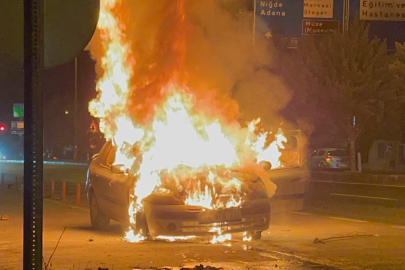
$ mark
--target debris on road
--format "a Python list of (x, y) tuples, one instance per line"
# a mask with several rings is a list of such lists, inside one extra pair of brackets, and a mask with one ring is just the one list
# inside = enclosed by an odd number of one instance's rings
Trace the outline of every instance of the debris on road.
[(222, 269), (224, 268), (219, 268), (208, 266), (203, 267), (205, 266), (201, 264), (199, 265), (197, 267), (197, 265), (193, 268), (180, 268), (180, 270), (217, 270)]
[(342, 240), (346, 240), (352, 238), (360, 238), (377, 236), (379, 235), (369, 234), (350, 234), (348, 235), (343, 235), (335, 236), (327, 238), (322, 239), (316, 238), (314, 239), (313, 243), (318, 244), (316, 243), (320, 243), (325, 244), (326, 242)]
[[(181, 270), (221, 270), (225, 268), (220, 268), (209, 266), (205, 266), (201, 264), (200, 265), (196, 265), (196, 266), (192, 268), (184, 267), (178, 268)], [(143, 268), (134, 268), (131, 270), (172, 270), (172, 268), (162, 267), (164, 268), (158, 268), (153, 267), (145, 269)], [(177, 267), (176, 269), (178, 269)]]

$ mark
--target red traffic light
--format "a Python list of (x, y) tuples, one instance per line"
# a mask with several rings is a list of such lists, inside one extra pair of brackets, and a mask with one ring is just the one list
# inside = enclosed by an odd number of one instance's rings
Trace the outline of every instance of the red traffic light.
[(0, 131), (5, 131), (6, 130), (6, 126), (4, 124), (0, 124)]

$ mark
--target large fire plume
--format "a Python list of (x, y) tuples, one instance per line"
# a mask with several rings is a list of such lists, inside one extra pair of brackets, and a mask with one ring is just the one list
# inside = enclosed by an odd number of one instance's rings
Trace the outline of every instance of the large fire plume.
[[(131, 22), (132, 13), (125, 0), (101, 0), (101, 10), (97, 33), (93, 40), (91, 50), (98, 62), (98, 72), (99, 78), (97, 84), (98, 97), (90, 103), (89, 110), (93, 116), (100, 119), (100, 128), (107, 139), (112, 140), (117, 152), (114, 164), (124, 165), (124, 170), (135, 178), (129, 213), (131, 223), (135, 223), (135, 213), (142, 208), (142, 200), (152, 194), (172, 194), (189, 205), (201, 206), (208, 209), (230, 208), (240, 206), (246, 198), (243, 189), (243, 172), (255, 172), (263, 175), (263, 168), (259, 163), (263, 161), (271, 162), (272, 168), (281, 167), (280, 159), (282, 146), (286, 141), (281, 129), (273, 135), (274, 141), (268, 142), (269, 132), (259, 130), (260, 119), (254, 119), (243, 129), (238, 121), (238, 105), (230, 96), (212, 88), (201, 90), (206, 84), (189, 81), (189, 73), (186, 62), (188, 35), (194, 30), (186, 22), (186, 5), (190, 0), (166, 0), (160, 7), (165, 10), (160, 19), (159, 29), (150, 27), (152, 38), (145, 38), (145, 44), (139, 44), (130, 38), (137, 33), (130, 32), (141, 27)], [(127, 239), (135, 242), (143, 239), (141, 235), (136, 235), (131, 226), (127, 234)], [(154, 49), (147, 53), (138, 61), (137, 57), (147, 45)], [(229, 239), (229, 236), (217, 236), (213, 242)], [(136, 52), (133, 48), (139, 48), (140, 52)], [(139, 35), (145, 34), (141, 29)], [(153, 10), (158, 13), (163, 11)]]

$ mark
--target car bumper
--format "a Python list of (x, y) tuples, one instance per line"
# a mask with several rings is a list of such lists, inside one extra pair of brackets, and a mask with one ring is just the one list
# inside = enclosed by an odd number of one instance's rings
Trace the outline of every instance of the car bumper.
[(339, 169), (345, 169), (349, 167), (350, 166), (346, 163), (331, 163), (333, 164), (329, 164), (329, 166), (327, 166), (328, 168)]
[[(218, 211), (205, 209), (197, 206), (179, 205), (159, 205), (148, 202), (144, 202), (144, 211), (148, 225), (149, 233), (152, 237), (163, 236), (202, 236), (216, 233), (211, 228), (221, 228), (221, 233), (232, 233), (250, 231), (263, 231), (269, 229), (270, 215), (270, 204), (268, 199), (262, 199), (254, 200), (244, 203), (240, 208), (230, 208), (223, 211), (219, 210)], [(237, 214), (229, 219), (224, 219), (225, 212), (229, 213), (232, 212)], [(207, 213), (215, 217), (207, 219)]]

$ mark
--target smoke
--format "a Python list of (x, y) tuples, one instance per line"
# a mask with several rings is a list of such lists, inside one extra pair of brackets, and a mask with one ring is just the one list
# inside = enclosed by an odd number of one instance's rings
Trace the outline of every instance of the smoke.
[[(119, 12), (126, 39), (131, 42), (133, 70), (131, 97), (128, 107), (135, 119), (144, 120), (163, 99), (164, 95), (161, 89), (173, 76), (182, 81), (187, 81), (187, 85), (196, 97), (197, 108), (203, 108), (207, 114), (211, 113), (222, 117), (229, 122), (238, 119), (242, 124), (255, 118), (260, 117), (264, 126), (269, 128), (282, 122), (277, 113), (291, 98), (281, 79), (269, 71), (272, 64), (272, 49), (263, 38), (257, 37), (254, 45), (252, 34), (253, 16), (249, 14), (234, 14), (225, 9), (219, 0), (141, 0), (137, 1), (123, 0), (121, 5), (115, 9)], [(88, 47), (95, 59), (100, 63), (101, 51), (99, 33), (96, 32)], [(103, 70), (98, 67), (97, 74), (101, 77)], [(185, 16), (183, 22), (182, 11), (183, 7)]]
[(267, 42), (260, 37), (256, 37), (255, 45), (253, 42), (253, 16), (248, 14), (240, 14), (237, 18), (219, 5), (220, 1), (209, 0), (207, 1), (191, 1), (187, 15), (194, 30), (188, 38), (188, 46), (187, 63), (190, 73), (190, 84), (195, 89), (216, 89), (234, 99), (239, 106), (239, 118), (243, 124), (247, 121), (260, 117), (264, 126), (268, 128), (281, 122), (276, 113), (285, 106), (289, 99), (289, 94), (280, 78), (274, 75), (267, 69), (272, 63), (272, 49)]

